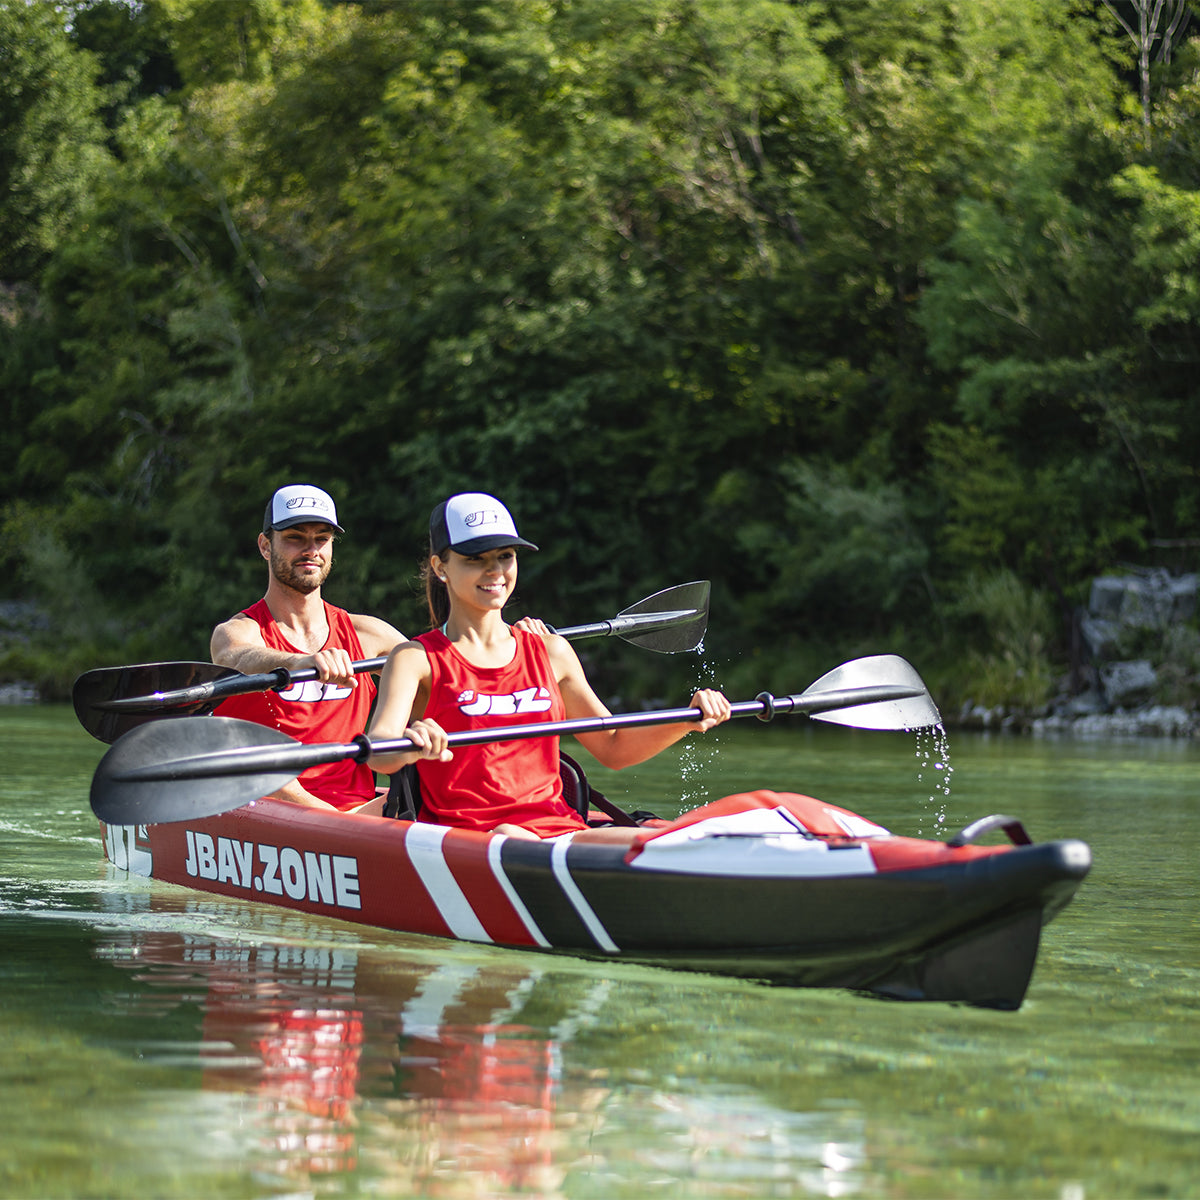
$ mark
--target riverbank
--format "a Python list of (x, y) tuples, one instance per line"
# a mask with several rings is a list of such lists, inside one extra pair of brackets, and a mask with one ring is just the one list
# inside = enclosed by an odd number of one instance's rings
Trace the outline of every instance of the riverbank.
[(1195, 712), (1179, 706), (1150, 705), (1143, 708), (1085, 712), (1053, 711), (1038, 713), (1014, 711), (1003, 706), (987, 709), (980, 706), (965, 706), (955, 719), (945, 721), (949, 728), (969, 731), (991, 731), (1035, 736), (1067, 736), (1085, 739), (1099, 739), (1123, 737), (1200, 738), (1200, 719)]

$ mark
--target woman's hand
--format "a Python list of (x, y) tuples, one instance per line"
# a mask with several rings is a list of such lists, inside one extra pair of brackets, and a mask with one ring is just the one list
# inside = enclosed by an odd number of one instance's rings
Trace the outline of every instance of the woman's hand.
[(700, 709), (704, 716), (696, 725), (697, 731), (704, 732), (726, 721), (731, 717), (731, 704), (721, 691), (714, 689), (700, 689), (695, 692), (691, 700), (691, 707)]
[(405, 729), (403, 736), (414, 743), (414, 749), (418, 758), (443, 762), (450, 762), (454, 755), (448, 745), (448, 734), (434, 720), (421, 718)]

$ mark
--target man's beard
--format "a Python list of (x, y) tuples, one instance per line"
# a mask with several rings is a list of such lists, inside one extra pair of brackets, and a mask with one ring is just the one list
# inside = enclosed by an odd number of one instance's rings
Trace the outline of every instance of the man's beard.
[(332, 556), (323, 563), (317, 574), (301, 574), (289, 560), (272, 549), (270, 561), (270, 569), (275, 580), (282, 585), (305, 595), (310, 594), (322, 586), (332, 566)]

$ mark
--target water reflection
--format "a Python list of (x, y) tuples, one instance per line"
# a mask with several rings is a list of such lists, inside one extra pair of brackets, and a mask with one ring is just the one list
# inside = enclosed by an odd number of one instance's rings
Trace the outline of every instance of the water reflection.
[(143, 1041), (138, 1051), (153, 1063), (198, 1066), (203, 1089), (241, 1095), (252, 1102), (250, 1120), (273, 1170), (323, 1173), (353, 1168), (356, 1158), (354, 1110), (364, 1038), (363, 1014), (354, 1001), (356, 954), (340, 948), (228, 942), (202, 935), (126, 928), (99, 941), (94, 954), (131, 973), (131, 979), (146, 987), (122, 997), (131, 1016), (148, 1020), (178, 1008), (199, 1007), (200, 1021), (197, 1043)]
[[(162, 902), (151, 892), (109, 895), (109, 907), (127, 909), (95, 945), (94, 955), (123, 972), (135, 987), (109, 991), (109, 1005), (121, 1007), (138, 1030), (137, 1054), (152, 1064), (196, 1068), (201, 1090), (233, 1099), (243, 1136), (242, 1168), (318, 1192), (321, 1179), (354, 1176), (357, 1186), (386, 1195), (566, 1195), (572, 1180), (619, 1190), (651, 1177), (679, 1185), (671, 1194), (720, 1197), (744, 1194), (747, 1186), (769, 1186), (772, 1195), (847, 1195), (861, 1190), (866, 1159), (864, 1119), (846, 1106), (820, 1113), (786, 1113), (746, 1088), (681, 1081), (678, 1090), (665, 1087), (657, 1070), (647, 1079), (614, 1044), (612, 1026), (629, 1028), (620, 985), (596, 971), (560, 968), (555, 960), (524, 955), (472, 957), (448, 946), (420, 959), (391, 947), (294, 941), (295, 930), (248, 929), (240, 936), (215, 936), (202, 928), (207, 901)], [(656, 1041), (654, 1055), (677, 1055), (689, 1049), (669, 1027)], [(154, 1041), (153, 1022), (169, 1015), (173, 1037)], [(197, 1040), (179, 1039), (180, 1020), (191, 1013)]]
[[(382, 1106), (392, 1124), (390, 1143), (397, 1139), (407, 1147), (412, 1182), (422, 1193), (464, 1172), (495, 1190), (555, 1194), (579, 1151), (567, 1132), (596, 1113), (607, 1090), (564, 1077), (563, 1052), (576, 1030), (593, 1021), (610, 987), (606, 980), (583, 981), (565, 1012), (547, 1012), (557, 989), (542, 969), (513, 973), (482, 969), (477, 965), (448, 963), (422, 975), (400, 1011), (393, 1063), (394, 1100)], [(541, 1008), (535, 1024), (529, 1023), (535, 1009)], [(539, 1031), (550, 1020), (545, 1036)]]

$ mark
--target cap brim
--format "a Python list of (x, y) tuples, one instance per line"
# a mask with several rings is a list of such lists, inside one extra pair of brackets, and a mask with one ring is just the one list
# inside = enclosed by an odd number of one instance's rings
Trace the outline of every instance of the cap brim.
[(477, 554), (488, 550), (506, 547), (523, 547), (534, 551), (538, 550), (538, 546), (520, 537), (515, 538), (505, 535), (491, 535), (476, 538), (446, 547), (461, 554), (468, 555)]
[(343, 527), (325, 519), (318, 518), (314, 519), (313, 515), (308, 515), (286, 520), (274, 524), (270, 527), (277, 531), (285, 530), (299, 525), (312, 524), (327, 525), (341, 535), (345, 533)]

